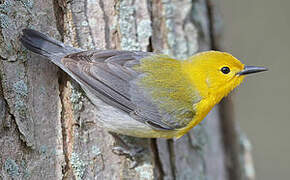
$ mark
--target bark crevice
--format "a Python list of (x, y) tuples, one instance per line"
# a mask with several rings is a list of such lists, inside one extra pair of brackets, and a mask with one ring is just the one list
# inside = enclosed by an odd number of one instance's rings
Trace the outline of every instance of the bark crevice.
[(167, 143), (169, 152), (170, 165), (172, 174), (172, 179), (175, 180), (177, 178), (176, 171), (177, 173), (176, 164), (176, 159), (175, 150), (174, 141), (173, 139), (169, 139), (168, 141), (167, 139)]
[(99, 2), (101, 10), (102, 10), (104, 22), (105, 24), (105, 40), (106, 44), (105, 47), (106, 49), (110, 49), (111, 47), (110, 35), (109, 24), (109, 18), (107, 14), (105, 9), (104, 0), (100, 0), (100, 2)]
[(63, 142), (63, 153), (65, 160), (65, 164), (63, 170), (62, 169), (63, 175), (63, 179), (70, 179), (73, 173), (73, 170), (71, 164), (71, 156), (73, 149), (73, 142), (72, 129), (74, 118), (72, 115), (72, 108), (70, 103), (69, 103), (67, 98), (68, 98), (70, 94), (70, 90), (69, 87), (65, 87), (65, 85), (69, 83), (67, 76), (64, 72), (60, 72), (58, 73), (62, 76), (59, 76), (59, 88), (61, 104), (61, 123)]
[(164, 178), (164, 172), (163, 168), (164, 168), (160, 159), (158, 147), (156, 139), (151, 139), (151, 147), (153, 155), (153, 157), (156, 169), (157, 172), (155, 172), (156, 176), (156, 179), (161, 180), (165, 179)]

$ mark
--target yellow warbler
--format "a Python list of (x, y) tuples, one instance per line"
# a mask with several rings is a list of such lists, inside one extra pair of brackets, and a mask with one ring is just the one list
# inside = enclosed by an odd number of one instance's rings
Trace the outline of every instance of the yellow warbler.
[(243, 81), (244, 75), (268, 70), (266, 68), (253, 66), (244, 66), (241, 62), (231, 55), (225, 52), (211, 51), (199, 53), (183, 61), (177, 60), (165, 55), (146, 52), (111, 50), (97, 50), (85, 51), (65, 45), (39, 32), (29, 29), (24, 29), (21, 41), (25, 47), (34, 52), (45, 56), (67, 73), (79, 83), (91, 101), (99, 107), (100, 122), (102, 126), (110, 131), (131, 136), (151, 138), (167, 138), (180, 137), (200, 122), (219, 101)]

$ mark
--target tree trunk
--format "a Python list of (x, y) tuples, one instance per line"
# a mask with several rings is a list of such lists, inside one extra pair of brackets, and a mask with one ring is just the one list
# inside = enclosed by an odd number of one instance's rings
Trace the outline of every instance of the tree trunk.
[[(226, 151), (228, 141), (238, 145), (238, 135), (234, 136), (233, 141), (225, 140), (223, 127), (230, 128), (235, 126), (222, 126), (219, 110), (215, 107), (203, 123), (178, 140), (154, 139), (144, 139), (122, 136), (120, 137), (133, 147), (140, 146), (144, 148), (137, 167), (130, 169), (130, 160), (123, 156), (114, 155), (111, 150), (117, 141), (104, 129), (98, 125), (98, 107), (92, 105), (76, 83), (68, 76), (54, 65), (44, 58), (29, 52), (23, 48), (18, 40), (23, 28), (28, 27), (38, 30), (74, 46), (84, 49), (115, 49), (153, 51), (168, 54), (180, 59), (185, 58), (201, 50), (208, 50), (213, 48), (213, 41), (217, 36), (215, 29), (216, 20), (209, 0), (56, 0), (0, 0), (0, 19), (1, 23), (0, 42), (0, 69), (1, 73), (0, 96), (0, 179), (153, 179), (195, 179), (224, 180), (233, 177), (246, 177), (239, 160), (240, 150)], [(230, 172), (228, 166), (235, 167), (234, 176)], [(230, 132), (236, 133), (235, 127)], [(227, 159), (227, 156), (236, 157)]]

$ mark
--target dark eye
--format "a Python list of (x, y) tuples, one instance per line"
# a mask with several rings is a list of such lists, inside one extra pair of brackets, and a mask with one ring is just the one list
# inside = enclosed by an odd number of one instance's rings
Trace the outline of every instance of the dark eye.
[(230, 72), (230, 68), (226, 66), (224, 67), (222, 67), (221, 70), (222, 73), (227, 74)]

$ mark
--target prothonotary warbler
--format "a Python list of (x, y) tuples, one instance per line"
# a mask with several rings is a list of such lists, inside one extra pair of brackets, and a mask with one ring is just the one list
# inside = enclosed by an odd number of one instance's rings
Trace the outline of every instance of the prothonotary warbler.
[(100, 117), (98, 118), (102, 126), (109, 131), (126, 135), (138, 137), (153, 138), (168, 138), (181, 137), (200, 122), (219, 101), (240, 84), (246, 75), (268, 70), (265, 67), (245, 66), (237, 59), (230, 54), (224, 52), (212, 51), (202, 52), (192, 56), (185, 60), (177, 60), (166, 55), (149, 52), (114, 50), (92, 50), (86, 51), (68, 46), (41, 33), (30, 29), (24, 29), (23, 34), (20, 40), (25, 47), (35, 53), (40, 54), (46, 57), (77, 81), (86, 93), (88, 97), (100, 110)]

